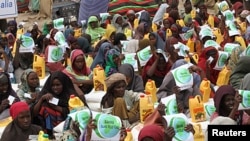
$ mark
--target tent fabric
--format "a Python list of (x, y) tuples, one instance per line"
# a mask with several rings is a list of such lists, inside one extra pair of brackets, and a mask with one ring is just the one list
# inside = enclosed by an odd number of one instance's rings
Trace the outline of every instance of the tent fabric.
[(87, 21), (88, 18), (93, 15), (98, 15), (99, 17), (99, 13), (106, 13), (108, 9), (109, 0), (81, 0), (80, 5), (79, 14), (78, 23), (82, 23), (80, 22), (84, 20)]

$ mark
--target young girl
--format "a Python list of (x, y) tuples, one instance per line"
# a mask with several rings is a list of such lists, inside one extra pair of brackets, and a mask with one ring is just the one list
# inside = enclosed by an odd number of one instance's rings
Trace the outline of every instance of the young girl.
[[(50, 138), (54, 138), (53, 133), (53, 128), (59, 124), (61, 122), (65, 120), (69, 112), (69, 107), (68, 103), (70, 95), (72, 94), (77, 95), (77, 94), (74, 89), (72, 82), (68, 76), (62, 72), (60, 71), (56, 71), (51, 74), (47, 80), (39, 95), (39, 97), (33, 108), (32, 113), (33, 111), (33, 117), (35, 118), (35, 122), (39, 122), (35, 124), (37, 124), (41, 126), (45, 132), (49, 134)], [(55, 101), (53, 102), (50, 101)], [(84, 102), (86, 105), (85, 101)]]

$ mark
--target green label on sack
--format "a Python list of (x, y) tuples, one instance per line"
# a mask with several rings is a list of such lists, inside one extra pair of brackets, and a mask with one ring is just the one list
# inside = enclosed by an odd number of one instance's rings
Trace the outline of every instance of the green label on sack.
[(189, 71), (188, 69), (184, 68), (181, 68), (177, 69), (174, 73), (174, 77), (179, 83), (184, 84), (188, 83), (191, 79), (192, 75)]
[(221, 53), (218, 60), (218, 65), (219, 67), (223, 67), (225, 64), (228, 58), (228, 55), (224, 53)]
[(239, 94), (242, 95), (242, 104), (244, 108), (249, 108), (250, 106), (250, 91), (243, 90), (239, 90)]
[(171, 101), (170, 99), (166, 105), (165, 112), (168, 116), (169, 115), (175, 114), (179, 113), (177, 108), (177, 104), (176, 99), (171, 99)]
[(207, 114), (210, 116), (214, 113), (216, 109), (214, 105), (205, 105), (205, 109)]
[(245, 54), (246, 56), (250, 56), (250, 46), (245, 49)]
[(119, 135), (119, 133), (121, 126), (121, 121), (118, 117), (107, 114), (97, 114), (95, 118), (97, 122), (97, 128), (95, 129), (95, 133), (101, 138), (110, 138), (115, 137), (118, 133)]
[(142, 50), (138, 55), (138, 57), (141, 59), (139, 60), (146, 61), (150, 58), (151, 54), (151, 51), (149, 50)]
[(22, 35), (21, 37), (22, 45), (23, 47), (27, 48), (31, 47), (34, 43), (33, 39), (30, 37)]
[(63, 53), (63, 49), (59, 47), (55, 47), (57, 48), (53, 48), (51, 54), (51, 59), (54, 61), (60, 61), (61, 57), (62, 59)]
[(90, 115), (89, 111), (81, 111), (77, 113), (76, 116), (76, 120), (79, 124), (81, 129), (83, 129), (83, 131), (86, 127), (90, 119)]
[(173, 117), (170, 121), (170, 126), (174, 128), (175, 132), (174, 140), (175, 139), (178, 141), (182, 141), (188, 138), (189, 136), (189, 134), (186, 130), (185, 132), (186, 123), (185, 119), (184, 119), (181, 117)]

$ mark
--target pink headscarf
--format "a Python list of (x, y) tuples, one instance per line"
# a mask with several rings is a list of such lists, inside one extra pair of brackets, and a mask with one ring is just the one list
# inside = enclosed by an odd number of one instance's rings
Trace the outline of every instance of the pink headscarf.
[(82, 56), (85, 58), (85, 56), (82, 50), (78, 49), (74, 49), (71, 53), (70, 59), (72, 63), (71, 64), (72, 69), (73, 69), (76, 74), (87, 75), (91, 74), (90, 73), (90, 69), (86, 66), (86, 62), (82, 69), (80, 73), (76, 68), (75, 68), (73, 64), (76, 58), (81, 55)]

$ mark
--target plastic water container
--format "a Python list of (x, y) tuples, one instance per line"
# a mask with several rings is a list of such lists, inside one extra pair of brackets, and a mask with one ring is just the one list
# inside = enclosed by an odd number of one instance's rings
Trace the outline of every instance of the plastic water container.
[(167, 29), (166, 32), (166, 37), (168, 37), (172, 36), (172, 32), (171, 29)]
[(133, 137), (131, 131), (131, 129), (126, 129), (127, 135), (124, 141), (133, 141)]
[(33, 69), (37, 74), (40, 80), (41, 79), (45, 78), (45, 58), (38, 55), (34, 55), (33, 64)]
[(43, 137), (44, 133), (45, 135), (44, 131), (40, 130), (42, 131), (39, 131), (38, 137), (38, 141), (42, 141)]
[(228, 85), (231, 72), (231, 70), (225, 66), (220, 72), (218, 76), (218, 78), (216, 84), (217, 86)]
[(208, 21), (207, 19), (208, 23), (213, 30), (214, 26), (214, 17), (210, 15), (209, 14)]
[(76, 109), (80, 107), (83, 107), (84, 105), (82, 101), (81, 102), (80, 98), (74, 95), (70, 95), (70, 98), (68, 102), (70, 111)]
[(143, 123), (145, 121), (146, 117), (147, 117), (151, 114), (152, 114), (154, 109), (154, 105), (152, 101), (152, 96), (150, 95), (140, 95), (139, 105), (140, 107), (140, 121)]
[(246, 43), (242, 36), (235, 36), (235, 42), (239, 42), (241, 46), (245, 49), (247, 47), (246, 44)]
[(148, 81), (146, 83), (145, 88), (145, 92), (146, 94), (150, 94), (152, 96), (152, 100), (153, 104), (157, 102), (158, 100), (156, 94), (157, 90), (156, 85), (154, 80), (148, 79)]
[(206, 101), (207, 103), (210, 97), (211, 92), (210, 81), (206, 78), (204, 78), (201, 83), (200, 86), (200, 90), (202, 94), (202, 99), (205, 104)]
[(189, 48), (189, 52), (192, 53), (196, 52), (195, 51), (194, 47), (195, 43), (191, 38), (189, 38), (186, 44)]
[(221, 33), (220, 29), (218, 28), (214, 28), (213, 31), (213, 33), (216, 37), (216, 41), (218, 44), (222, 44), (221, 43), (224, 39), (222, 34)]
[(176, 23), (180, 25), (182, 27), (186, 26), (185, 25), (184, 20), (182, 19), (178, 20), (176, 20)]
[(196, 62), (194, 63), (198, 64), (199, 56), (197, 53), (194, 53), (192, 56), (192, 59)]
[(105, 72), (103, 68), (101, 66), (97, 65), (93, 70), (93, 74), (94, 88), (95, 91), (105, 91), (107, 90), (106, 86), (105, 81), (104, 81), (106, 77)]
[(190, 114), (192, 122), (198, 122), (205, 121), (206, 119), (206, 113), (205, 111), (203, 102), (200, 95), (196, 95), (195, 97), (190, 97), (189, 100), (189, 104)]
[(93, 62), (93, 57), (90, 55), (88, 55), (86, 59), (86, 63), (87, 67), (90, 67)]

